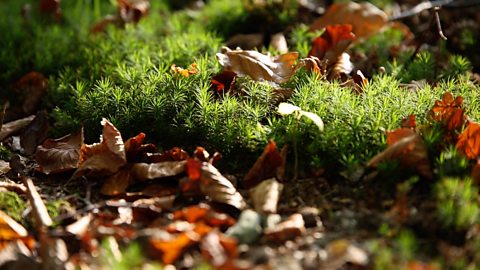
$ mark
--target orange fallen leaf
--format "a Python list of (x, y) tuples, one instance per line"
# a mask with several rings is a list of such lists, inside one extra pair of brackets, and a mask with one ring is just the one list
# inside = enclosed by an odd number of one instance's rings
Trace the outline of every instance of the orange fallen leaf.
[(324, 33), (320, 36), (313, 40), (312, 47), (308, 54), (308, 58), (314, 56), (322, 60), (327, 61), (327, 66), (333, 66), (355, 38), (355, 36), (352, 32), (352, 26), (348, 24), (342, 25), (331, 25), (327, 26)]
[(0, 210), (0, 252), (4, 248), (10, 243), (14, 241), (20, 240), (24, 242), (31, 250), (35, 242), (33, 238), (29, 236), (27, 231), (22, 225), (18, 223), (5, 213)]
[(467, 126), (464, 130), (459, 136), (457, 141), (456, 148), (467, 157), (470, 159), (476, 159), (480, 154), (480, 123), (474, 122), (469, 122)]
[(359, 3), (349, 2), (347, 3), (337, 3), (330, 5), (325, 14), (313, 23), (310, 28), (311, 31), (319, 30), (330, 25), (343, 24), (348, 24), (352, 25), (352, 32), (359, 38), (365, 38), (381, 30), (388, 22), (388, 15), (384, 12), (369, 2)]
[(415, 129), (417, 126), (416, 122), (416, 118), (415, 115), (411, 114), (406, 118), (402, 119), (401, 123), (401, 127), (404, 128), (410, 128)]
[(202, 223), (197, 223), (194, 229), (190, 231), (184, 232), (180, 234), (176, 237), (172, 239), (167, 240), (157, 239), (150, 239), (150, 244), (154, 252), (158, 252), (161, 259), (164, 264), (171, 264), (175, 262), (183, 253), (186, 249), (200, 242), (202, 238), (212, 230), (212, 228)]
[(464, 109), (462, 108), (463, 102), (463, 97), (458, 96), (454, 99), (452, 94), (449, 92), (445, 92), (442, 97), (442, 100), (437, 100), (434, 105), (430, 111), (428, 116), (434, 121), (440, 122), (444, 123), (446, 127), (449, 132), (459, 129), (465, 124), (466, 118), (464, 114)]
[(42, 145), (38, 146), (36, 153), (36, 160), (38, 164), (38, 171), (42, 172), (46, 174), (62, 172), (77, 168), (80, 154), (80, 149), (83, 143), (83, 128), (79, 132), (56, 139), (48, 139), (44, 141)]

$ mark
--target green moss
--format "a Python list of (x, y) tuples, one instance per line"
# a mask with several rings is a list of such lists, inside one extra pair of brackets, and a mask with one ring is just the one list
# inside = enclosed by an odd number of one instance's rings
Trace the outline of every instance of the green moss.
[(9, 191), (1, 191), (0, 194), (0, 210), (4, 211), (5, 213), (17, 221), (22, 222), (23, 218), (22, 217), (22, 213), (25, 209), (27, 205), (25, 201), (21, 198), (17, 195), (19, 194)]
[(9, 149), (2, 144), (0, 144), (0, 159), (5, 161), (9, 161), (11, 158), (11, 157), (13, 154)]

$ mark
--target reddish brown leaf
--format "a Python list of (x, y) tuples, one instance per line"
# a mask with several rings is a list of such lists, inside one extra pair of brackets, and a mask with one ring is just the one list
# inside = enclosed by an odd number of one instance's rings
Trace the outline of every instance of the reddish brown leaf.
[(417, 126), (416, 122), (416, 118), (415, 115), (411, 114), (406, 118), (402, 119), (401, 123), (401, 127), (404, 128), (408, 128), (415, 129)]
[(211, 80), (211, 88), (217, 93), (226, 93), (228, 92), (233, 93), (235, 90), (236, 73), (231, 71), (227, 71), (225, 70), (220, 73), (216, 74)]
[(200, 220), (204, 219), (208, 212), (211, 210), (209, 206), (205, 204), (198, 204), (200, 205), (196, 205), (184, 208), (180, 210), (175, 211), (173, 214), (173, 218), (177, 220), (182, 219), (187, 221), (191, 223), (195, 223), (199, 221)]
[(466, 154), (464, 155), (470, 159), (475, 159), (479, 156), (480, 152), (480, 123), (474, 122), (469, 122), (467, 126), (463, 132), (459, 135), (456, 147), (460, 152)]
[(48, 174), (53, 173), (57, 173), (77, 168), (77, 166), (79, 159), (81, 145), (83, 144), (83, 128), (79, 132), (67, 135), (61, 138), (55, 139), (46, 139), (41, 146), (38, 146), (36, 153), (36, 160), (38, 164), (38, 171)]
[(341, 54), (345, 52), (345, 51), (353, 40), (354, 40), (355, 36), (352, 32), (352, 26), (348, 24), (343, 25), (331, 25), (327, 26), (325, 32), (321, 36), (314, 39), (313, 43), (312, 48), (308, 54), (308, 58), (313, 56), (317, 57), (321, 60), (327, 61), (328, 66), (334, 65)]
[(388, 15), (384, 12), (376, 7), (372, 4), (367, 2), (359, 4), (354, 2), (350, 2), (346, 3), (337, 3), (330, 5), (328, 9), (323, 16), (318, 19), (311, 25), (310, 30), (317, 30), (330, 26), (328, 25), (344, 24), (348, 24), (352, 25), (352, 31), (358, 38), (365, 38), (377, 32), (388, 23)]
[(188, 159), (189, 157), (188, 153), (182, 149), (177, 147), (175, 147), (171, 149), (164, 152), (160, 154), (151, 154), (147, 156), (150, 163), (157, 163), (167, 161), (179, 161)]
[(143, 142), (146, 136), (144, 133), (139, 133), (137, 136), (130, 138), (124, 143), (125, 145), (125, 150), (128, 163), (129, 162), (133, 162), (138, 160), (142, 154), (149, 152), (151, 153), (156, 151), (156, 149), (155, 145), (151, 144), (143, 144)]
[(454, 99), (452, 94), (449, 92), (445, 92), (443, 95), (442, 100), (437, 100), (432, 108), (429, 113), (429, 116), (433, 121), (442, 122), (446, 127), (449, 132), (459, 129), (465, 124), (466, 118), (462, 107), (463, 101), (463, 97), (458, 96)]
[(23, 112), (27, 115), (35, 113), (37, 111), (42, 99), (47, 93), (48, 81), (43, 74), (34, 71), (27, 74), (22, 77), (15, 83), (15, 87), (16, 91), (21, 97), (23, 101), (22, 108)]
[(471, 173), (471, 177), (474, 183), (478, 184), (476, 185), (480, 184), (480, 160), (477, 160), (477, 162), (473, 168)]
[(54, 15), (57, 20), (61, 19), (62, 15), (62, 11), (60, 5), (60, 0), (40, 0), (39, 3), (39, 8), (40, 12), (47, 14), (51, 14)]
[(409, 128), (399, 128), (397, 129), (392, 131), (388, 131), (386, 132), (387, 136), (387, 145), (390, 146), (404, 138), (413, 135), (417, 133), (413, 130)]
[(377, 167), (381, 163), (390, 160), (397, 160), (402, 167), (407, 169), (411, 168), (416, 170), (421, 175), (429, 179), (434, 178), (430, 167), (430, 163), (428, 159), (428, 151), (426, 146), (420, 135), (412, 131), (404, 132), (406, 137), (400, 138), (396, 138), (397, 141), (390, 145), (385, 150), (374, 157), (368, 162), (367, 166), (372, 167)]
[(187, 172), (189, 179), (195, 181), (200, 179), (201, 175), (202, 162), (198, 160), (194, 159), (188, 159), (186, 164)]
[(230, 71), (234, 72), (239, 76), (248, 76), (257, 81), (269, 81), (277, 83), (285, 83), (291, 78), (298, 68), (294, 65), (298, 57), (298, 52), (293, 52), (287, 53), (273, 58), (268, 55), (262, 54), (256, 51), (245, 50), (231, 50), (227, 47), (223, 47), (221, 53), (217, 53), (217, 58), (226, 71)]
[(154, 252), (157, 252), (161, 259), (164, 264), (171, 264), (175, 262), (183, 253), (186, 249), (200, 242), (202, 238), (212, 230), (212, 228), (202, 223), (197, 223), (195, 227), (192, 231), (184, 232), (180, 234), (176, 237), (172, 239), (167, 240), (159, 239), (150, 239), (150, 244)]
[(104, 176), (109, 176), (114, 174), (123, 166), (127, 163), (124, 144), (120, 133), (105, 117), (101, 122), (103, 129), (101, 138), (101, 142), (90, 145), (82, 145), (80, 152), (79, 166), (76, 172), (74, 173), (73, 178), (77, 178), (86, 175), (93, 175), (97, 177)]
[(305, 231), (304, 222), (302, 215), (297, 213), (292, 215), (286, 220), (278, 224), (274, 227), (265, 229), (265, 237), (270, 241), (281, 243), (294, 238), (301, 235)]
[(277, 176), (279, 172), (283, 172), (285, 164), (286, 147), (284, 152), (282, 148), (282, 153), (278, 151), (276, 145), (274, 141), (270, 141), (264, 150), (262, 154), (257, 160), (244, 178), (242, 183), (243, 187), (247, 188), (251, 188), (259, 184), (263, 180), (271, 178)]

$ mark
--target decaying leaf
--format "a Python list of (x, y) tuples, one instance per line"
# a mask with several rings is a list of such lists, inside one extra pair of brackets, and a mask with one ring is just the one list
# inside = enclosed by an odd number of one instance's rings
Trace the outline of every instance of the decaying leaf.
[(118, 171), (114, 174), (108, 177), (106, 181), (103, 184), (100, 190), (101, 194), (109, 196), (113, 196), (125, 193), (126, 190), (130, 184), (134, 183), (134, 178), (131, 173), (130, 166), (125, 166)]
[(327, 61), (327, 66), (333, 66), (355, 38), (355, 36), (352, 32), (352, 26), (348, 24), (344, 25), (331, 25), (327, 26), (325, 32), (320, 36), (314, 39), (312, 47), (308, 54), (309, 58), (310, 57), (314, 56), (321, 60)]
[(443, 95), (442, 100), (437, 100), (432, 108), (428, 114), (429, 118), (435, 121), (444, 123), (448, 131), (453, 131), (461, 128), (465, 124), (466, 118), (464, 114), (464, 109), (462, 108), (463, 102), (463, 97), (458, 96), (454, 99), (452, 94), (449, 92), (445, 92)]
[(103, 129), (101, 138), (101, 142), (90, 145), (82, 145), (80, 152), (79, 164), (76, 172), (74, 173), (73, 178), (77, 178), (86, 175), (94, 175), (98, 177), (104, 175), (108, 176), (114, 174), (123, 166), (127, 163), (124, 143), (120, 133), (107, 119), (103, 118), (101, 122)]
[(417, 134), (416, 133), (415, 131), (409, 128), (399, 128), (392, 131), (388, 131), (386, 132), (387, 138), (387, 145), (390, 146), (404, 138), (413, 135)]
[(404, 137), (398, 138), (382, 152), (378, 154), (368, 162), (367, 166), (372, 167), (376, 167), (382, 162), (390, 160), (398, 160), (400, 165), (404, 168), (413, 168), (421, 175), (431, 180), (433, 177), (428, 157), (428, 150), (423, 140), (419, 134), (412, 131), (405, 131)]
[(48, 139), (43, 142), (43, 144), (37, 147), (36, 156), (36, 160), (38, 164), (38, 171), (46, 174), (63, 172), (72, 169), (76, 169), (79, 161), (80, 149), (83, 143), (83, 127), (79, 132), (67, 135), (61, 138), (55, 139)]
[(415, 129), (417, 126), (416, 122), (416, 118), (415, 115), (411, 114), (406, 118), (402, 119), (401, 123), (401, 127), (404, 128), (408, 128)]
[(283, 186), (282, 184), (278, 182), (275, 178), (271, 178), (261, 182), (261, 183), (254, 187), (249, 190), (250, 195), (252, 199), (253, 207), (258, 213), (263, 214), (267, 214), (276, 213), (277, 209), (277, 206)]
[(301, 235), (305, 230), (304, 221), (302, 215), (297, 213), (292, 215), (286, 220), (280, 223), (273, 227), (265, 229), (265, 237), (270, 241), (281, 243), (294, 238)]
[(388, 15), (384, 12), (369, 2), (360, 3), (350, 2), (347, 3), (337, 3), (330, 5), (330, 6), (323, 16), (318, 19), (311, 25), (310, 30), (312, 31), (321, 29), (330, 26), (328, 25), (344, 24), (348, 24), (352, 25), (352, 32), (359, 38), (365, 38), (376, 33), (388, 23)]
[(286, 146), (279, 152), (274, 141), (269, 141), (261, 156), (257, 160), (244, 178), (242, 182), (242, 186), (248, 189), (258, 185), (261, 181), (275, 177), (280, 180), (283, 180), (284, 169), (286, 161)]
[(130, 138), (124, 143), (126, 156), (128, 162), (135, 162), (139, 160), (147, 153), (151, 153), (156, 151), (156, 146), (152, 144), (143, 144), (143, 142), (146, 136), (144, 133), (140, 133), (134, 137)]
[(18, 132), (31, 123), (35, 116), (36, 115), (32, 115), (27, 117), (17, 120), (6, 123), (3, 124), (1, 129), (0, 132), (0, 141), (2, 141), (6, 138)]
[(470, 159), (476, 159), (480, 154), (480, 123), (474, 122), (469, 122), (467, 126), (463, 132), (459, 135), (456, 147), (463, 154)]
[(49, 130), (48, 116), (46, 111), (40, 111), (36, 116), (28, 125), (20, 136), (20, 144), (23, 149), (23, 152), (27, 155), (31, 155), (35, 153), (37, 146), (45, 140), (47, 136), (48, 128)]
[(298, 57), (298, 52), (292, 52), (273, 57), (259, 53), (260, 52), (249, 50), (231, 50), (225, 46), (221, 51), (221, 53), (216, 54), (218, 61), (224, 68), (224, 70), (235, 72), (239, 76), (248, 76), (257, 81), (268, 81), (278, 83), (284, 83), (290, 80), (296, 71), (295, 63)]

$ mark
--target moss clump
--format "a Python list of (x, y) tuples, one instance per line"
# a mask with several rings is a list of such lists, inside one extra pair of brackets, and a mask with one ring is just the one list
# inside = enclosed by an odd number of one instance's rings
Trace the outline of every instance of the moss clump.
[(5, 213), (17, 221), (22, 222), (23, 218), (22, 217), (22, 213), (25, 209), (27, 205), (25, 201), (21, 198), (20, 199), (19, 195), (14, 192), (8, 191), (0, 191), (0, 210), (4, 211)]

